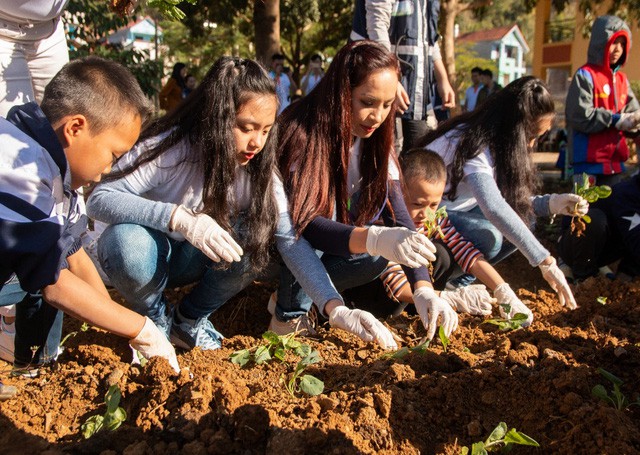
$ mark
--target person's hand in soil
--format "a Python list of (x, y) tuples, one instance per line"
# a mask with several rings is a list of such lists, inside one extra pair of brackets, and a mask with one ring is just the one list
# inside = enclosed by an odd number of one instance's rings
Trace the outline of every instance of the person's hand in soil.
[(449, 303), (453, 309), (459, 312), (483, 316), (492, 314), (492, 303), (496, 303), (496, 299), (491, 296), (484, 285), (480, 284), (474, 284), (451, 291), (442, 291), (439, 296)]
[(381, 256), (389, 260), (409, 267), (416, 268), (423, 266), (428, 267), (429, 263), (435, 261), (435, 256), (436, 248), (426, 236), (422, 234), (408, 229), (404, 227), (393, 227), (371, 226), (367, 229), (366, 248), (367, 253), (373, 256)]
[(196, 213), (182, 205), (178, 205), (173, 211), (169, 225), (170, 230), (178, 232), (184, 236), (186, 240), (215, 262), (219, 262), (223, 260), (230, 262), (234, 261), (239, 262), (243, 253), (242, 249), (231, 236), (228, 232), (223, 229), (214, 219), (203, 213)]
[(365, 341), (375, 341), (385, 349), (397, 349), (397, 345), (391, 332), (378, 320), (370, 313), (359, 309), (350, 309), (343, 305), (338, 305), (334, 307), (326, 307), (329, 314), (329, 322), (332, 327), (339, 328), (354, 334)]
[(577, 305), (575, 299), (564, 275), (557, 265), (555, 259), (551, 256), (550, 256), (542, 262), (539, 266), (543, 276), (553, 290), (557, 293), (560, 304), (570, 309), (576, 309)]
[(425, 285), (414, 291), (413, 298), (416, 309), (424, 326), (427, 330), (427, 339), (430, 340), (435, 336), (439, 316), (442, 319), (441, 324), (447, 337), (458, 327), (458, 315), (446, 300), (437, 296), (433, 288)]
[(587, 201), (579, 195), (570, 193), (563, 194), (551, 194), (549, 200), (549, 210), (552, 215), (581, 216), (586, 215), (589, 209), (589, 205)]
[[(530, 326), (534, 318), (532, 311), (519, 299), (508, 283), (502, 283), (495, 288), (494, 293), (498, 304), (501, 317), (507, 319), (511, 319), (518, 313), (527, 314), (527, 321), (521, 325), (524, 327)], [(510, 309), (509, 313), (504, 309), (507, 304)]]
[(145, 322), (143, 327), (137, 336), (129, 341), (131, 347), (138, 351), (147, 359), (155, 356), (159, 356), (167, 359), (174, 370), (179, 373), (180, 369), (175, 352), (173, 347), (167, 338), (149, 318), (145, 316)]

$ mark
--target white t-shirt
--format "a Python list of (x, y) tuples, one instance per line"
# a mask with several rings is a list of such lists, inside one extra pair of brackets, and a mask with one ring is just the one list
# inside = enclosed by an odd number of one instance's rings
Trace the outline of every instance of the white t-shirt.
[(271, 77), (276, 83), (276, 93), (279, 101), (279, 105), (278, 114), (280, 114), (285, 108), (289, 106), (290, 102), (290, 92), (291, 82), (287, 74), (281, 73), (278, 77), (273, 71), (269, 73)]
[(18, 23), (42, 22), (56, 18), (62, 14), (69, 0), (3, 0), (0, 9), (0, 17), (5, 17)]
[[(362, 151), (362, 139), (357, 136), (350, 150), (349, 167), (347, 175), (347, 188), (349, 196), (350, 197), (360, 189), (362, 177), (361, 176), (359, 164)], [(399, 180), (400, 173), (398, 168), (390, 155), (389, 160), (388, 169), (389, 179), (394, 180)]]
[(313, 74), (304, 75), (301, 81), (301, 86), (304, 86), (306, 80), (307, 82), (308, 80), (307, 84), (304, 95), (305, 95), (309, 94), (318, 83), (319, 83), (323, 76), (323, 74), (319, 74), (317, 75)]
[(424, 147), (439, 154), (444, 160), (447, 171), (447, 183), (444, 196), (440, 206), (446, 205), (447, 210), (468, 211), (474, 208), (478, 204), (464, 177), (471, 174), (482, 172), (491, 175), (495, 180), (495, 171), (493, 159), (488, 148), (487, 148), (475, 157), (467, 161), (463, 167), (463, 177), (457, 186), (456, 199), (453, 201), (447, 199), (446, 194), (450, 188), (449, 182), (451, 177), (451, 170), (455, 155), (455, 151), (459, 140), (458, 131), (454, 129)]

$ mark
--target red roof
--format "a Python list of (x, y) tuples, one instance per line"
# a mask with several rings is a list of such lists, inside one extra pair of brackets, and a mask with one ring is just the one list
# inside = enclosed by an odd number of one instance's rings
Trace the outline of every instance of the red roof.
[(515, 24), (511, 24), (513, 25), (505, 26), (488, 30), (482, 30), (466, 33), (458, 37), (456, 41), (461, 42), (470, 42), (493, 41), (497, 41), (502, 39), (506, 35), (515, 27), (518, 26)]

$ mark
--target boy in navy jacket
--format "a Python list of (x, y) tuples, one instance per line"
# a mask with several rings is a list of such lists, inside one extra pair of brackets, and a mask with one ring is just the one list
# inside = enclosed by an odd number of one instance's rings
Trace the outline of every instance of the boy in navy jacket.
[(138, 138), (142, 124), (150, 113), (149, 103), (132, 74), (124, 66), (94, 56), (67, 63), (46, 88), (41, 108), (35, 102), (12, 108), (6, 119), (0, 118), (0, 253), (0, 303), (17, 304), (14, 367), (32, 369), (55, 358), (60, 339), (62, 311), (96, 326), (131, 339), (130, 344), (147, 357), (158, 355), (168, 358), (174, 369), (178, 369), (175, 352), (163, 333), (149, 320), (112, 301), (93, 264), (81, 246), (80, 236), (86, 229), (87, 219), (76, 189), (100, 180), (101, 175), (110, 171), (112, 163), (130, 149)]

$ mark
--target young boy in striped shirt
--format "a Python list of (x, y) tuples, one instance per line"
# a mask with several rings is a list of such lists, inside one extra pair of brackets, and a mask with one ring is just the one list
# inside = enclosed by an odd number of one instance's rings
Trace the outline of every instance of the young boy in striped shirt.
[[(437, 249), (436, 260), (433, 264), (432, 277), (435, 289), (444, 289), (447, 281), (456, 273), (470, 273), (476, 276), (484, 285), (472, 285), (453, 290), (442, 290), (441, 295), (456, 311), (479, 315), (489, 315), (492, 311), (492, 303), (497, 300), (502, 317), (511, 317), (517, 313), (524, 313), (528, 315), (527, 326), (533, 321), (533, 314), (492, 266), (484, 258), (481, 252), (458, 232), (446, 217), (437, 220), (442, 236), (438, 233), (430, 235)], [(400, 161), (404, 182), (403, 194), (407, 208), (419, 232), (424, 232), (424, 221), (429, 211), (435, 212), (440, 205), (446, 184), (446, 171), (444, 162), (437, 153), (417, 147), (402, 154)], [(378, 316), (393, 314), (397, 315), (409, 304), (413, 303), (411, 288), (401, 267), (390, 261), (387, 267), (381, 276), (382, 287), (386, 292), (385, 298), (373, 297), (370, 289), (366, 292), (359, 288), (360, 296), (367, 295), (366, 301), (377, 301), (376, 309), (366, 308)], [(494, 300), (486, 290), (485, 285), (493, 291)], [(380, 300), (385, 302), (386, 309), (381, 309)], [(352, 298), (357, 303), (366, 299)], [(509, 305), (510, 312), (506, 312), (504, 305)], [(353, 293), (348, 297), (355, 297)]]

